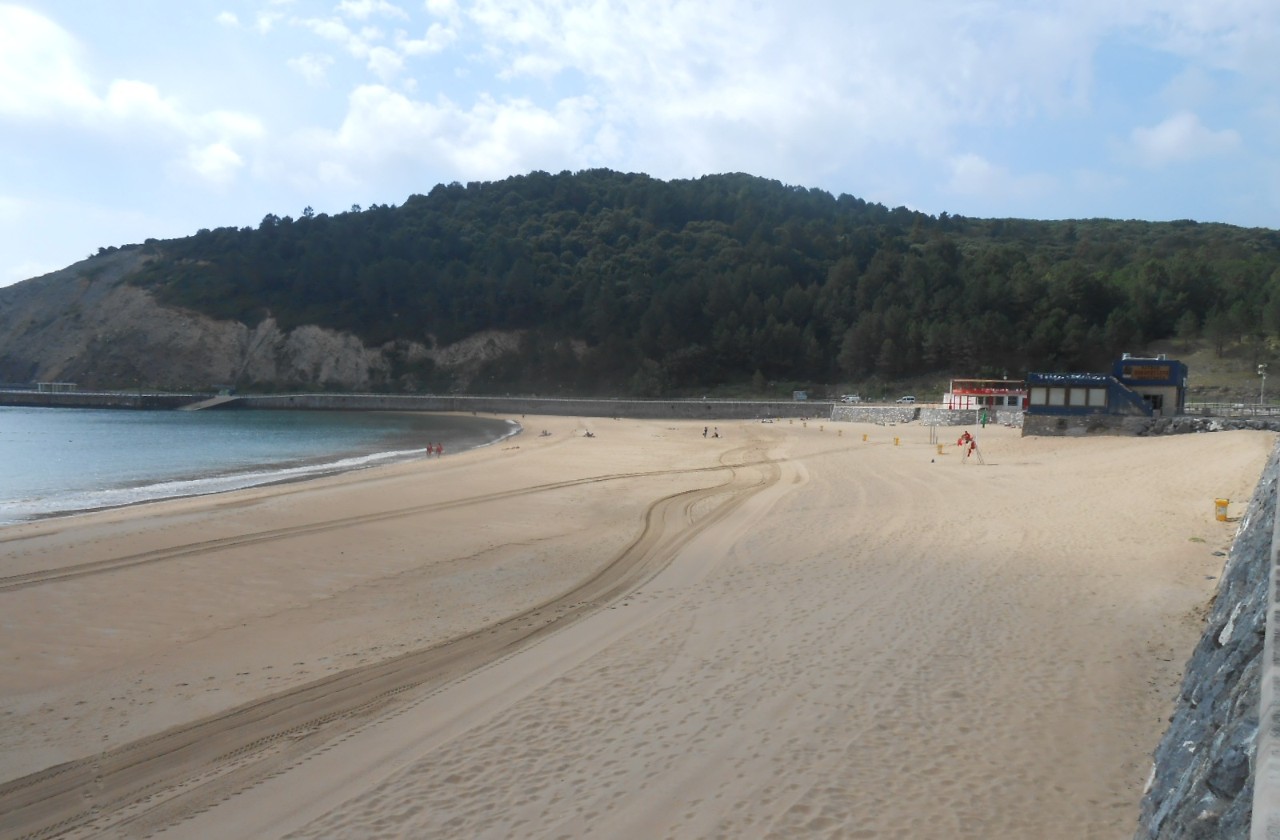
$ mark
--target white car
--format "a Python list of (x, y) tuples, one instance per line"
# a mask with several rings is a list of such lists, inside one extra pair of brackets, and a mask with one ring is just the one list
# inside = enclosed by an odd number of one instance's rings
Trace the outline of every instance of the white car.
[(912, 395), (906, 395), (897, 399), (896, 402), (902, 404), (914, 404), (916, 401), (916, 397)]
[(859, 395), (854, 394), (852, 395), (845, 395), (841, 397), (841, 402), (850, 404), (859, 403), (863, 400)]

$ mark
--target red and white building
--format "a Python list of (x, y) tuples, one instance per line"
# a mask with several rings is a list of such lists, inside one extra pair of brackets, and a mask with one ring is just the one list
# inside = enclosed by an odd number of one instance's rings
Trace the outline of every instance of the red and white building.
[(1023, 409), (1027, 406), (1028, 393), (1025, 382), (1018, 380), (974, 379), (952, 379), (949, 390), (943, 397), (943, 406), (948, 409), (957, 410), (991, 408), (1008, 408)]

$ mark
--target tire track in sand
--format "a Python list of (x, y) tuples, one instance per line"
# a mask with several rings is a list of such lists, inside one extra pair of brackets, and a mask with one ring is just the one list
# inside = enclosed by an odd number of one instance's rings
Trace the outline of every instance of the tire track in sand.
[[(214, 552), (220, 550), (270, 542), (329, 531), (484, 503), (505, 501), (513, 498), (576, 486), (636, 478), (694, 474), (704, 472), (718, 472), (730, 469), (730, 465), (724, 464), (675, 470), (644, 471), (601, 475), (535, 485), (465, 498), (436, 502), (276, 529), (272, 529), (159, 549), (119, 557), (0, 577), (0, 592), (10, 591)], [(751, 466), (746, 461), (738, 466)]]
[[(776, 463), (761, 457), (763, 451), (743, 449), (726, 453), (720, 466), (670, 472), (730, 471), (728, 482), (660, 497), (648, 507), (640, 535), (593, 576), (555, 599), (449, 642), (349, 670), (116, 748), (98, 755), (58, 765), (0, 785), (0, 834), (22, 840), (53, 837), (78, 829), (115, 834), (130, 822), (144, 834), (211, 805), (284, 769), (368, 721), (370, 716), (392, 713), (401, 694), (430, 692), (517, 651), (624, 596), (657, 574), (686, 542), (716, 523), (755, 494), (778, 482), (781, 472)], [(143, 563), (259, 540), (284, 538), (343, 525), (323, 523), (174, 548), (163, 557), (147, 555), (121, 559), (115, 567), (80, 569), (76, 575), (94, 574)], [(348, 524), (544, 491), (576, 484), (664, 474), (643, 472), (562, 482), (351, 519)]]

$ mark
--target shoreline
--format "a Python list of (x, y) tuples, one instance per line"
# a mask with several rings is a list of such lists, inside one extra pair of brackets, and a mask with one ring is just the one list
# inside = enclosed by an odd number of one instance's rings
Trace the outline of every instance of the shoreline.
[[(102, 764), (83, 831), (111, 836), (620, 836), (700, 836), (1131, 837), (1141, 793), (1187, 653), (1194, 644), (1232, 531), (1213, 519), (1213, 496), (1248, 498), (1275, 439), (1264, 431), (1136, 439), (1025, 438), (1003, 427), (979, 433), (986, 466), (966, 461), (954, 445), (936, 449), (924, 427), (812, 422), (718, 423), (721, 439), (702, 438), (702, 421), (533, 417), (504, 445), (282, 485), (16, 526), (0, 533), (0, 806), (9, 781), (62, 762)], [(115, 749), (141, 760), (153, 735), (199, 723), (210, 757), (182, 766), (155, 751), (155, 784), (136, 807), (111, 798)], [(249, 733), (242, 753), (234, 709), (264, 708), (271, 697), (284, 701), (276, 735)], [(379, 699), (340, 710), (345, 685), (369, 685)]]
[[(55, 500), (30, 501), (14, 500), (7, 505), (4, 516), (15, 516), (15, 511), (24, 511), (13, 518), (0, 518), (0, 529), (25, 522), (37, 521), (147, 504), (165, 500), (217, 495), (251, 488), (278, 485), (428, 458), (422, 446), (411, 448), (372, 449), (362, 448), (282, 462), (266, 468), (246, 466), (224, 470), (204, 471), (139, 483), (72, 491)], [(505, 419), (507, 432), (467, 446), (454, 439), (453, 446), (463, 446), (450, 454), (493, 445), (519, 435), (523, 429), (517, 420)], [(387, 440), (384, 445), (399, 444), (410, 439), (409, 435), (401, 433), (395, 441)], [(499, 418), (482, 418), (489, 423)]]

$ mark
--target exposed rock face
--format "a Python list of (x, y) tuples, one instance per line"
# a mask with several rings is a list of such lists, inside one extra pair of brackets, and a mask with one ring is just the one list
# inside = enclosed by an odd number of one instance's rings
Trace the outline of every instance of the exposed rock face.
[(1181, 690), (1169, 728), (1155, 753), (1152, 778), (1143, 801), (1137, 840), (1192, 840), (1196, 838), (1245, 838), (1249, 837), (1254, 785), (1252, 773), (1259, 722), (1260, 673), (1269, 599), (1270, 552), (1280, 466), (1280, 452), (1274, 451), (1259, 481), (1232, 548), (1202, 638), (1187, 663)]
[(252, 327), (160, 305), (147, 291), (124, 282), (149, 260), (137, 247), (99, 255), (43, 277), (0, 289), (0, 382), (73, 381), (82, 389), (143, 387), (167, 390), (208, 390), (226, 386), (278, 389), (399, 391), (412, 388), (413, 382), (395, 380), (396, 363), (421, 363), (424, 359), (464, 375), (485, 359), (514, 349), (519, 337), (500, 333), (480, 335), (436, 351), (427, 336), (423, 342), (396, 342), (380, 348), (366, 347), (355, 335), (308, 325), (284, 332), (271, 317)]

